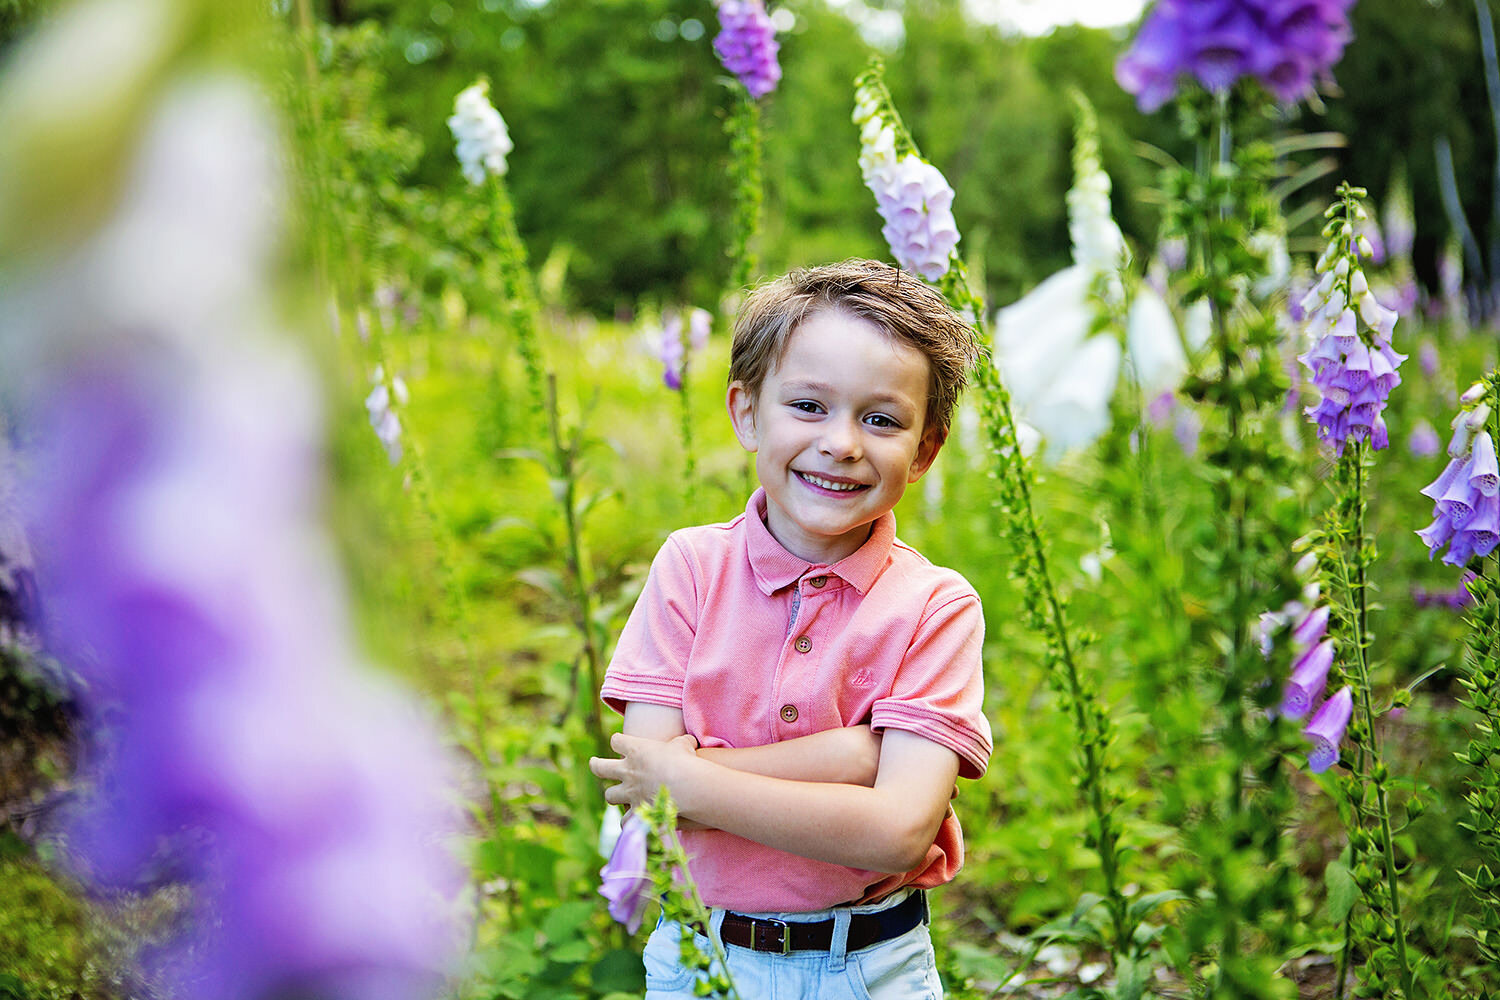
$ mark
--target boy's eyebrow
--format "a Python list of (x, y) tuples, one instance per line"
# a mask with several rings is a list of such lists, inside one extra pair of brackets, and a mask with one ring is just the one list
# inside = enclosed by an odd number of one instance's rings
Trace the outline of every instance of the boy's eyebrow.
[[(799, 379), (782, 383), (783, 391), (795, 394), (803, 393), (818, 394), (832, 394), (835, 390), (830, 384), (812, 380)], [(870, 395), (872, 401), (914, 406), (918, 405), (901, 393), (874, 391)]]

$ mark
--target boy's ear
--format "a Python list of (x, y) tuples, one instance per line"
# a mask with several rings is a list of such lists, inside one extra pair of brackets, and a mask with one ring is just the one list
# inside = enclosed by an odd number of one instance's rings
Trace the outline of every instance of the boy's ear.
[(758, 444), (755, 431), (754, 394), (740, 381), (736, 380), (729, 385), (726, 398), (726, 405), (735, 435), (742, 447), (747, 451), (753, 453), (757, 451)]
[(908, 483), (915, 483), (929, 470), (946, 439), (946, 434), (937, 427), (930, 427), (924, 431), (917, 450), (909, 470)]

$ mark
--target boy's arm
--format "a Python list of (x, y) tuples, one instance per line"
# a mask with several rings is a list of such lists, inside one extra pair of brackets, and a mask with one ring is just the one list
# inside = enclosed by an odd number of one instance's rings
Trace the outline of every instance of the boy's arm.
[(693, 752), (691, 736), (665, 742), (622, 734), (611, 741), (619, 759), (593, 758), (590, 767), (597, 776), (619, 783), (605, 790), (608, 802), (635, 805), (653, 799), (659, 786), (667, 785), (683, 817), (802, 857), (892, 874), (912, 870), (923, 861), (943, 819), (959, 766), (959, 757), (950, 749), (904, 730), (886, 730), (882, 739), (877, 777), (873, 787), (798, 781), (733, 770)]
[[(697, 756), (736, 771), (807, 782), (855, 784), (869, 787), (875, 783), (882, 739), (866, 725), (824, 731), (781, 742), (746, 748), (696, 748)], [(624, 731), (627, 735), (665, 742), (686, 734), (681, 709), (642, 702), (628, 702), (624, 714)]]

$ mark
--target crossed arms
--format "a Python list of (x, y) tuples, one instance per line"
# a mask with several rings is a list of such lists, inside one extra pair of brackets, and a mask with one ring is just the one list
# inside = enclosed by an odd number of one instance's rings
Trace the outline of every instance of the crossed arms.
[(810, 859), (887, 873), (908, 872), (922, 863), (944, 817), (960, 764), (954, 751), (907, 731), (889, 730), (877, 736), (864, 727), (831, 730), (761, 747), (700, 749), (686, 732), (681, 709), (633, 701), (626, 705), (623, 731), (610, 742), (618, 758), (591, 758), (592, 773), (611, 784), (604, 793), (608, 802), (632, 807), (651, 800), (665, 784), (685, 819)]

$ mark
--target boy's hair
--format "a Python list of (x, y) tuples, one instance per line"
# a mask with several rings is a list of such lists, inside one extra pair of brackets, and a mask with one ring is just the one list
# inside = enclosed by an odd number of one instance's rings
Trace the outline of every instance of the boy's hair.
[(892, 337), (919, 350), (929, 361), (928, 395), (923, 428), (936, 428), (941, 440), (946, 438), (954, 406), (981, 351), (973, 327), (951, 308), (941, 294), (912, 274), (874, 260), (850, 259), (840, 263), (794, 270), (751, 291), (735, 322), (728, 380), (740, 382), (756, 398), (766, 377), (779, 364), (797, 327), (811, 316), (826, 309), (837, 309), (872, 323)]

